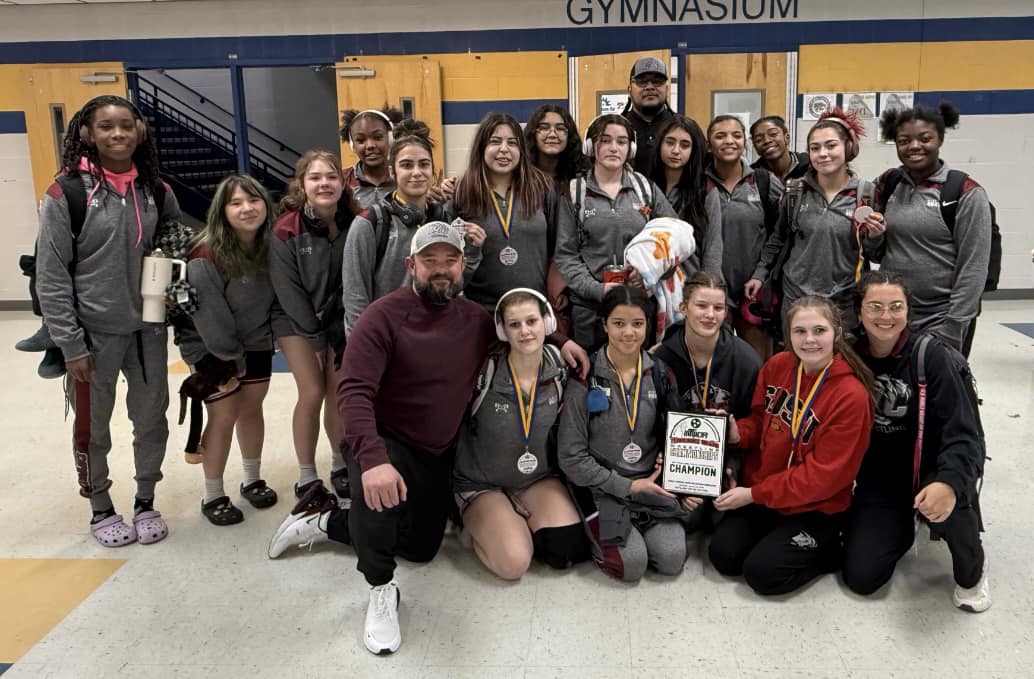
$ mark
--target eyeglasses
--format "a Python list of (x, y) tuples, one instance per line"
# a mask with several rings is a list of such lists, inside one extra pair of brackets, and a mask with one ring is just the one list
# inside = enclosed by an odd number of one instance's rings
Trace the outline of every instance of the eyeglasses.
[(872, 301), (874, 302), (867, 302), (862, 304), (862, 308), (874, 315), (882, 315), (885, 310), (889, 311), (891, 315), (899, 315), (905, 312), (905, 303), (901, 301), (895, 301), (885, 305), (884, 303)]
[(568, 131), (566, 124), (560, 123), (552, 124), (543, 122), (536, 125), (536, 130), (538, 133), (547, 134), (551, 131), (555, 132), (559, 135), (566, 135)]
[(633, 82), (638, 86), (643, 87), (648, 85), (659, 86), (657, 87), (664, 85), (668, 80), (662, 76), (656, 75), (645, 75), (643, 76), (639, 76), (633, 79)]

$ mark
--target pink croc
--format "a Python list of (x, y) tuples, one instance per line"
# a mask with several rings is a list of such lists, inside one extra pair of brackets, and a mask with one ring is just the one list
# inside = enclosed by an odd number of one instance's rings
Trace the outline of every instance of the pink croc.
[(137, 541), (137, 534), (135, 528), (125, 523), (121, 515), (115, 514), (95, 524), (91, 524), (90, 529), (92, 534), (99, 543), (106, 547), (121, 547)]
[(165, 538), (168, 534), (168, 528), (166, 523), (159, 512), (155, 510), (150, 510), (138, 513), (133, 519), (133, 523), (137, 536), (138, 542), (145, 545), (157, 542)]

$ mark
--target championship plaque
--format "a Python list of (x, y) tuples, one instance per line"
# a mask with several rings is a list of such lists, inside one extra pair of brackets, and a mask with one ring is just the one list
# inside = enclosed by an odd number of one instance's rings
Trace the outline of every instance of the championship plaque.
[(667, 416), (662, 488), (672, 493), (705, 497), (718, 497), (721, 493), (724, 474), (724, 459), (727, 425), (727, 416), (701, 413), (668, 412)]

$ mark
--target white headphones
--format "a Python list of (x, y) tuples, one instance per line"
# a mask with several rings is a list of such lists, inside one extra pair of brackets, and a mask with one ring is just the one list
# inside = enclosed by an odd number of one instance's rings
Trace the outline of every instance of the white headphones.
[(387, 128), (387, 140), (389, 148), (394, 144), (394, 139), (392, 131), (393, 124), (390, 118), (382, 111), (374, 109), (369, 109), (358, 112), (354, 117), (349, 127), (349, 147), (355, 153), (355, 146), (351, 136), (351, 126), (361, 116), (369, 114), (375, 115), (381, 118), (386, 122)]
[(530, 295), (537, 299), (546, 310), (543, 319), (545, 334), (549, 335), (557, 332), (557, 320), (554, 312), (546, 297), (534, 289), (519, 287), (507, 291), (498, 301), (493, 315), (497, 336), (500, 341), (507, 342), (502, 316), (502, 303), (509, 296), (516, 293), (525, 293)]
[[(618, 115), (616, 114), (601, 114), (593, 119), (589, 124), (583, 137), (582, 146), (583, 154), (590, 159), (595, 157), (594, 141), (589, 137), (589, 131), (596, 122), (607, 115)], [(637, 146), (634, 129), (629, 142), (629, 151), (627, 160), (630, 161), (636, 156)]]

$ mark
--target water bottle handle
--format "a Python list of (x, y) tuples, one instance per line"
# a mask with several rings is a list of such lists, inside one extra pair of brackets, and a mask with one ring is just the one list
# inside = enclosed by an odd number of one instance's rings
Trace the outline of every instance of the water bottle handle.
[(183, 282), (186, 278), (186, 262), (183, 260), (173, 258), (172, 261), (174, 268), (178, 265), (179, 269), (179, 276), (174, 278), (174, 283)]

